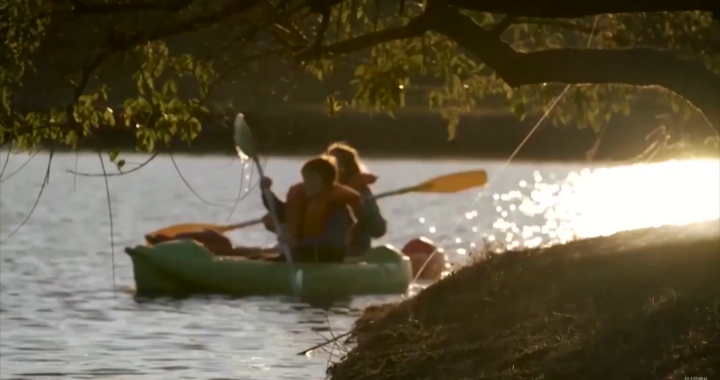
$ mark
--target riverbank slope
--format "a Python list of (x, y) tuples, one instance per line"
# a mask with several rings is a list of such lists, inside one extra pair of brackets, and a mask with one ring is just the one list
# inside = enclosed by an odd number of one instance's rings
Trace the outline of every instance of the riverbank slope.
[(612, 236), (578, 241), (548, 248), (503, 253), (465, 268), (428, 288), (415, 297), (397, 305), (370, 310), (356, 324), (354, 336), (357, 344), (342, 360), (328, 370), (333, 380), (362, 379), (395, 379), (410, 380), (433, 379), (682, 379), (686, 376), (713, 378), (720, 374), (720, 286), (720, 220), (691, 225), (623, 232)]

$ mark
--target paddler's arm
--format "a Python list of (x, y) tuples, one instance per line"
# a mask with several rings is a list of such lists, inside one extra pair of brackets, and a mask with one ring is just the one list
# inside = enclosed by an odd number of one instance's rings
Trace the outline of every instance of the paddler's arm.
[(372, 198), (374, 193), (367, 187), (360, 192), (363, 198), (363, 203), (361, 207), (361, 212), (358, 216), (358, 223), (355, 228), (363, 231), (372, 238), (379, 238), (385, 235), (387, 230), (387, 223), (381, 213), (378, 205), (375, 199)]
[(272, 183), (272, 179), (266, 177), (260, 178), (260, 195), (263, 206), (271, 213), (271, 209), (268, 202), (267, 197), (270, 197), (273, 201), (279, 222), (284, 223), (285, 219), (285, 203), (280, 200), (271, 190)]
[(346, 209), (338, 209), (331, 214), (324, 227), (323, 232), (320, 236), (295, 241), (293, 246), (299, 248), (316, 246), (335, 247), (341, 248), (348, 245), (348, 237), (352, 227), (352, 221)]

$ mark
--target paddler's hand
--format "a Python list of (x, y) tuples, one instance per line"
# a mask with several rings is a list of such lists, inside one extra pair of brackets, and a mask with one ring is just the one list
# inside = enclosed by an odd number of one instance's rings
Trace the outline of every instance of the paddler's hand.
[(263, 190), (269, 190), (271, 187), (273, 182), (271, 178), (267, 177), (262, 177), (260, 181), (260, 188)]

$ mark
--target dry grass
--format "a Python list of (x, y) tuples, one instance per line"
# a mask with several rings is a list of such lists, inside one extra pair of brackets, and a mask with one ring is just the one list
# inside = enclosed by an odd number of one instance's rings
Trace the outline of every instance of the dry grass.
[[(626, 232), (609, 237), (584, 240), (540, 250), (528, 250), (492, 255), (486, 260), (461, 270), (403, 303), (370, 309), (357, 323), (354, 331), (355, 347), (338, 363), (329, 368), (328, 373), (334, 380), (359, 379), (396, 379), (401, 380), (442, 379), (671, 379), (695, 376), (714, 378), (720, 375), (720, 229), (717, 221), (695, 225)], [(693, 236), (699, 229), (708, 230), (702, 237)]]

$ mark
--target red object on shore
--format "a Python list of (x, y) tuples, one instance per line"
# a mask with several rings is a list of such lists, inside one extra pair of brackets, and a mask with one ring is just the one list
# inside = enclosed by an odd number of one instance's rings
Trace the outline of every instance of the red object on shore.
[[(430, 279), (435, 280), (441, 278), (441, 274), (445, 269), (445, 255), (431, 240), (425, 237), (420, 237), (410, 240), (402, 249), (403, 253), (410, 258), (413, 270), (413, 275), (421, 279)], [(422, 265), (426, 265), (419, 277), (417, 275), (418, 271), (424, 266)]]

